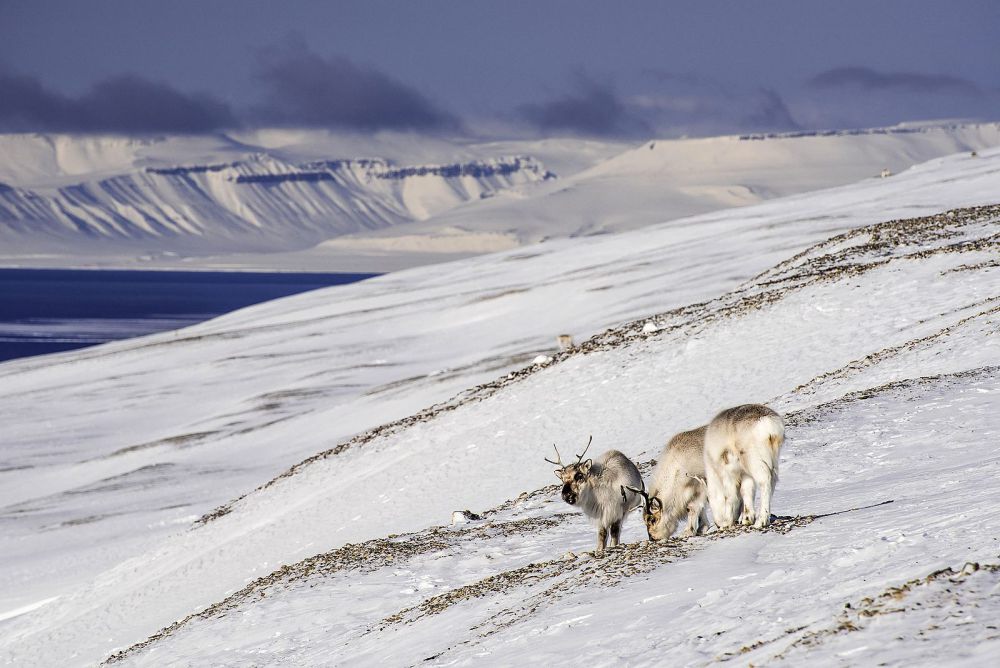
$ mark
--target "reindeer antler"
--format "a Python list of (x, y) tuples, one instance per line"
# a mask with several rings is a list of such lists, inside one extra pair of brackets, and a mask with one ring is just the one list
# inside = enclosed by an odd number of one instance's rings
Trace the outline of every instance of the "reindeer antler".
[(643, 489), (639, 489), (630, 485), (622, 485), (622, 496), (625, 496), (625, 491), (626, 489), (631, 492), (635, 492), (637, 494), (642, 497), (643, 502), (647, 505), (649, 505), (649, 494), (647, 494), (645, 489), (645, 485), (643, 485)]
[(578, 465), (582, 460), (584, 455), (585, 455), (591, 444), (593, 439), (593, 438), (592, 434), (589, 439), (586, 447), (583, 452), (583, 453), (577, 455), (578, 458), (577, 463)]
[(545, 457), (545, 461), (563, 468), (565, 467), (561, 461), (561, 457), (555, 444), (552, 445), (556, 453), (557, 461), (553, 461)]
[(627, 497), (624, 491), (627, 489), (641, 496), (643, 500), (643, 505), (648, 507), (649, 501), (649, 495), (645, 492), (644, 481), (642, 489), (635, 488), (631, 486), (621, 486), (621, 491), (623, 499), (623, 502), (627, 503)]

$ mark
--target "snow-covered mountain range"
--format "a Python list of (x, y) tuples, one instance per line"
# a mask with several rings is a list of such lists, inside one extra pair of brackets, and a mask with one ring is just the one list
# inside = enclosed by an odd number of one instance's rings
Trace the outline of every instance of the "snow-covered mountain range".
[(79, 250), (81, 254), (107, 247), (153, 248), (157, 251), (192, 254), (216, 252), (300, 250), (341, 234), (425, 219), (467, 201), (488, 197), (502, 190), (555, 178), (536, 159), (519, 155), (447, 164), (398, 166), (380, 158), (321, 160), (293, 163), (265, 153), (253, 153), (231, 161), (150, 166), (91, 181), (33, 189), (0, 184), (0, 243)]
[(789, 135), (757, 135), (654, 141), (637, 146), (568, 139), (540, 141), (469, 143), (390, 135), (362, 143), (359, 139), (316, 132), (270, 131), (203, 137), (122, 138), (55, 135), (0, 135), (0, 263), (9, 266), (80, 266), (291, 269), (327, 271), (382, 271), (517, 247), (548, 239), (603, 234), (851, 182), (901, 170), (934, 157), (1000, 145), (1000, 124), (951, 124)]
[[(970, 153), (964, 152), (919, 164), (896, 175), (605, 235), (567, 238), (433, 267), (423, 267), (260, 305), (183, 330), (0, 366), (0, 423), (5, 424), (0, 478), (0, 658), (21, 665), (88, 665), (108, 659), (131, 665), (437, 665), (562, 663), (697, 665), (724, 661), (833, 665), (865, 663), (988, 665), (1000, 646), (995, 624), (1000, 568), (994, 500), (1000, 491), (1000, 423), (996, 410), (1000, 375), (999, 148)], [(590, 554), (594, 529), (560, 499), (547, 457), (553, 441), (571, 450), (592, 434), (596, 449), (617, 448), (645, 466), (672, 433), (704, 423), (722, 407), (750, 401), (767, 402), (786, 416), (788, 433), (774, 505), (775, 529), (647, 543), (637, 516), (625, 523), (625, 546), (600, 558)], [(654, 214), (623, 185), (662, 164), (659, 141), (577, 173), (577, 187), (557, 196), (564, 179), (531, 187), (541, 220), (564, 201), (647, 218)], [(574, 334), (579, 346), (565, 353), (554, 350), (558, 334)], [(724, 143), (738, 153), (772, 140), (732, 139)], [(484, 518), (451, 526), (452, 512), (465, 508)], [(650, 176), (643, 193), (665, 180)]]

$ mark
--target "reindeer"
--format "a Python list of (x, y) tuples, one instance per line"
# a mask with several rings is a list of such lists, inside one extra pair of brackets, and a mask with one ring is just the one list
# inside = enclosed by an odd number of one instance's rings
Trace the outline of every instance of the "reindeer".
[(648, 535), (651, 541), (665, 540), (673, 535), (682, 516), (687, 513), (687, 525), (682, 535), (693, 536), (704, 532), (708, 525), (706, 507), (706, 491), (704, 449), (706, 425), (695, 429), (679, 433), (671, 438), (660, 455), (656, 468), (653, 472), (650, 495), (643, 489), (628, 487), (622, 490), (623, 495), (628, 490), (639, 495)]
[[(784, 425), (780, 415), (768, 407), (757, 404), (748, 404), (727, 409), (718, 414), (709, 424), (705, 432), (704, 459), (708, 498), (715, 524), (720, 528), (732, 527), (738, 515), (741, 524), (762, 528), (770, 525), (770, 507), (773, 490), (778, 480), (779, 451), (784, 441)], [(754, 503), (755, 487), (760, 490), (760, 510), (755, 512)]]
[(607, 543), (609, 532), (612, 549), (619, 544), (622, 521), (629, 510), (636, 505), (637, 496), (633, 493), (625, 493), (623, 486), (637, 486), (642, 484), (640, 473), (633, 462), (618, 450), (609, 450), (595, 459), (582, 460), (592, 442), (592, 435), (583, 453), (579, 454), (575, 463), (564, 465), (557, 448), (553, 445), (557, 458), (556, 462), (546, 457), (545, 461), (558, 466), (554, 473), (563, 483), (561, 495), (566, 503), (578, 507), (595, 522), (598, 528), (596, 552), (603, 552)]

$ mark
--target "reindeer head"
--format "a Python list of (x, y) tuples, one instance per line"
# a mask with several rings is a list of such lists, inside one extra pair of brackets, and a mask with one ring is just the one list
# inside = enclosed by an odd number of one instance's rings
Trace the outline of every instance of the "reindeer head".
[(591, 477), (592, 460), (588, 459), (584, 461), (583, 457), (589, 448), (592, 441), (592, 435), (585, 449), (578, 457), (577, 462), (567, 465), (563, 464), (557, 448), (553, 445), (557, 457), (556, 461), (546, 459), (544, 460), (559, 467), (554, 471), (556, 476), (562, 481), (563, 485), (561, 496), (566, 503), (573, 505), (577, 503), (582, 490), (588, 483)]
[(645, 489), (639, 489), (629, 486), (625, 486), (622, 491), (623, 498), (625, 495), (625, 489), (632, 491), (641, 497), (641, 506), (644, 522), (646, 526), (648, 536), (651, 541), (657, 541), (669, 538), (673, 531), (672, 527), (669, 532), (667, 527), (664, 522), (662, 501), (655, 495), (651, 497), (646, 493)]

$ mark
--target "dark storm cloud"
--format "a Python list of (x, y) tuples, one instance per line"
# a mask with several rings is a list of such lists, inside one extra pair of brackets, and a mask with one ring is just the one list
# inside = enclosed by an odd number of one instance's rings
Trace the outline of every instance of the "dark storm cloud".
[(57, 127), (67, 122), (71, 115), (71, 104), (69, 100), (45, 90), (39, 82), (33, 78), (10, 73), (0, 69), (0, 130), (30, 130)]
[(782, 98), (776, 91), (769, 89), (759, 89), (753, 101), (748, 107), (745, 114), (742, 118), (743, 128), (753, 130), (782, 130), (801, 129)]
[(439, 108), (420, 92), (372, 68), (361, 66), (342, 56), (322, 57), (301, 46), (289, 46), (259, 51), (257, 78), (266, 86), (265, 101), (251, 112), (253, 120), (270, 124), (369, 131), (388, 129), (430, 131), (455, 130), (461, 128), (458, 119)]
[(837, 68), (825, 71), (813, 77), (807, 82), (810, 87), (826, 89), (844, 87), (855, 87), (870, 90), (895, 90), (920, 93), (938, 93), (957, 92), (969, 94), (977, 94), (981, 92), (978, 86), (967, 80), (955, 76), (906, 72), (881, 72), (865, 67), (854, 66)]
[(93, 86), (80, 100), (83, 113), (97, 128), (137, 133), (155, 131), (186, 133), (200, 133), (235, 125), (235, 118), (227, 105), (205, 94), (188, 94), (180, 92), (165, 84), (150, 81), (134, 75), (123, 75), (101, 81)]
[(122, 75), (100, 81), (79, 97), (71, 97), (48, 90), (34, 77), (15, 74), (0, 69), (0, 131), (19, 131), (143, 133), (152, 132), (201, 133), (235, 125), (235, 120), (227, 105), (209, 96), (183, 93), (165, 84), (150, 81), (134, 75)]
[(658, 134), (665, 137), (682, 135), (695, 136), (741, 132), (782, 132), (802, 129), (780, 93), (770, 88), (738, 86), (724, 83), (711, 77), (647, 68), (642, 73), (641, 87), (644, 92), (632, 96), (629, 101), (647, 122), (657, 128)]
[(592, 136), (613, 136), (646, 135), (650, 133), (649, 126), (633, 114), (611, 87), (580, 76), (574, 92), (542, 103), (523, 105), (518, 110), (521, 117), (544, 133), (565, 133)]

